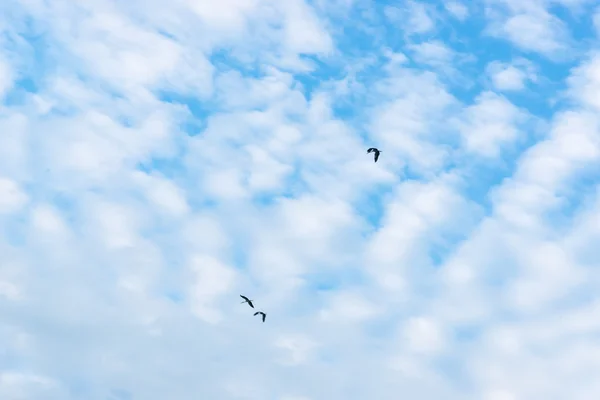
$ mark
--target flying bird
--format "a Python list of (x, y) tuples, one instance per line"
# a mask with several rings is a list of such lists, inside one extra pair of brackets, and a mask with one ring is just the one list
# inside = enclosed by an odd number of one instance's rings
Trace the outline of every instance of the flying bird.
[(260, 315), (258, 314), (262, 315), (262, 322), (264, 323), (266, 318), (266, 314), (263, 312), (260, 311), (253, 314), (255, 315), (253, 316)]
[(248, 299), (246, 296), (240, 295), (244, 300), (241, 304), (246, 303), (248, 303), (250, 307), (254, 308), (254, 306), (252, 302), (252, 300)]
[(370, 148), (367, 150), (367, 154), (368, 153), (374, 152), (374, 162), (377, 162), (381, 151), (376, 148)]

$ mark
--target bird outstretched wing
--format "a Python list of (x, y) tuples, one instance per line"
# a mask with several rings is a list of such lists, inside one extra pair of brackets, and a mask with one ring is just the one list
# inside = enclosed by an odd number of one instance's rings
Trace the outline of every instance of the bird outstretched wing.
[(240, 297), (242, 297), (248, 304), (251, 308), (254, 308), (254, 306), (251, 300), (246, 297), (247, 296), (240, 295)]
[(374, 158), (374, 162), (377, 162), (380, 155), (380, 152), (378, 151), (376, 152), (375, 153)]
[(260, 314), (262, 317), (262, 322), (265, 322), (266, 316), (267, 315), (263, 312), (262, 312), (258, 311), (260, 312), (255, 312), (254, 315), (255, 316)]

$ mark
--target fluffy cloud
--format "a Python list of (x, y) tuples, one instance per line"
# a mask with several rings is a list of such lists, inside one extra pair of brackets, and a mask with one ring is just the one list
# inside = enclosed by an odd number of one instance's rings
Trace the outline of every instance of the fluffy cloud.
[[(595, 15), (595, 3), (584, 0), (487, 0), (478, 8), (456, 0), (442, 6), (426, 0), (371, 5), (359, 0), (319, 1), (228, 0), (213, 4), (194, 0), (124, 2), (93, 0), (78, 5), (68, 0), (28, 1), (2, 6), (0, 52), (0, 308), (0, 397), (8, 399), (278, 399), (285, 400), (395, 398), (448, 399), (592, 398), (597, 391), (599, 308), (600, 175), (599, 60), (592, 38), (582, 42), (565, 15)], [(365, 149), (374, 146), (383, 150), (377, 164)], [(255, 309), (241, 303), (240, 293), (254, 299)], [(252, 313), (266, 311), (266, 323)], [(596, 19), (588, 18), (591, 33)]]
[(404, 30), (410, 34), (425, 34), (435, 29), (435, 19), (432, 6), (424, 2), (411, 0), (404, 3), (404, 7), (400, 8), (396, 6), (387, 6), (384, 8), (384, 12), (387, 17), (396, 24), (401, 25)]
[(566, 23), (551, 11), (552, 2), (545, 0), (534, 0), (527, 2), (523, 2), (515, 0), (485, 0), (486, 14), (490, 23), (488, 30), (490, 34), (507, 39), (517, 47), (528, 52), (536, 52), (554, 59), (558, 57), (568, 57), (567, 49), (571, 43), (572, 38)]
[(494, 88), (499, 91), (518, 91), (523, 90), (526, 86), (528, 80), (534, 82), (537, 80), (536, 69), (531, 63), (524, 59), (520, 59), (510, 63), (504, 63), (496, 61), (493, 62), (488, 65), (487, 70)]

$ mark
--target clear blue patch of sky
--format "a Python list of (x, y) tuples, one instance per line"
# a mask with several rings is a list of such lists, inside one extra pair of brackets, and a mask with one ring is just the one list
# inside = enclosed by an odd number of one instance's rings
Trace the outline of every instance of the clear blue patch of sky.
[(319, 362), (326, 364), (334, 365), (338, 363), (340, 357), (339, 356), (336, 350), (329, 347), (323, 347), (319, 350), (318, 354), (318, 358)]
[(576, 7), (572, 12), (569, 8), (556, 3), (551, 3), (548, 7), (550, 11), (564, 22), (573, 39), (581, 45), (589, 45), (591, 40), (596, 36), (595, 29), (593, 23), (593, 14), (594, 8), (585, 6), (578, 10)]
[(37, 88), (33, 80), (29, 78), (25, 78), (15, 81), (13, 88), (9, 90), (4, 99), (4, 105), (8, 107), (21, 106), (27, 104), (30, 94), (37, 92)]
[(466, 325), (460, 325), (453, 327), (452, 334), (457, 342), (463, 342), (461, 343), (469, 342), (473, 342), (477, 340), (482, 335), (483, 331), (483, 327), (479, 325), (473, 324)]
[(382, 225), (382, 221), (385, 216), (386, 206), (391, 199), (394, 189), (394, 187), (390, 185), (382, 185), (375, 190), (366, 192), (353, 203), (353, 207), (360, 211), (361, 216), (375, 229), (379, 229)]
[[(214, 98), (203, 99), (196, 97), (179, 93), (174, 91), (161, 90), (156, 92), (158, 98), (162, 101), (185, 106), (189, 110), (190, 115), (181, 125), (181, 129), (189, 135), (194, 136), (202, 133), (206, 127), (208, 118), (212, 115), (222, 110), (220, 103)], [(233, 55), (229, 49), (220, 49), (211, 55), (210, 60), (215, 66), (219, 73), (234, 70), (240, 73), (245, 77), (259, 78), (265, 75), (261, 64), (242, 62)], [(297, 77), (305, 86), (310, 93), (315, 83), (319, 81), (311, 77), (311, 75), (298, 75)]]
[[(53, 205), (67, 224), (74, 224), (77, 220), (76, 213), (77, 207), (77, 203), (69, 193), (53, 190), (51, 186), (46, 187), (45, 183), (41, 186), (37, 182), (26, 186), (26, 190), (34, 200), (36, 202), (42, 203), (46, 202)], [(37, 181), (39, 182), (43, 182), (43, 180)]]
[(27, 238), (28, 222), (27, 213), (24, 212), (19, 214), (4, 217), (2, 221), (2, 226), (1, 230), (7, 242), (11, 245), (17, 247), (21, 247), (26, 244)]
[(267, 209), (276, 204), (282, 198), (293, 197), (290, 195), (281, 195), (271, 192), (264, 192), (260, 193), (254, 193), (252, 200), (255, 206), (259, 208)]
[(549, 127), (545, 125), (540, 125), (534, 120), (518, 126), (519, 143), (511, 147), (503, 147), (500, 152), (498, 157), (489, 158), (474, 156), (468, 153), (456, 153), (453, 161), (453, 165), (460, 169), (460, 174), (465, 177), (463, 191), (466, 197), (482, 206), (488, 214), (491, 212), (492, 206), (489, 196), (490, 190), (502, 184), (506, 178), (513, 176), (517, 169), (522, 156), (534, 145), (540, 140), (539, 134), (541, 129), (545, 132)]
[(252, 197), (253, 204), (259, 208), (268, 209), (274, 205), (275, 205), (283, 198), (293, 198), (294, 196), (290, 193), (283, 193), (265, 192), (261, 192), (263, 193), (254, 194), (253, 199)]
[(165, 293), (165, 297), (166, 297), (174, 303), (179, 304), (183, 302), (185, 298), (183, 294), (179, 292), (175, 291), (167, 291), (169, 292)]
[[(565, 79), (569, 73), (569, 69), (579, 62), (575, 60), (555, 62), (540, 54), (519, 49), (507, 40), (490, 36), (484, 33), (487, 25), (485, 18), (476, 18), (472, 17), (462, 22), (455, 21), (448, 24), (441, 24), (442, 27), (437, 34), (439, 39), (448, 44), (451, 48), (464, 54), (474, 56), (475, 60), (462, 64), (460, 70), (466, 76), (474, 77), (473, 85), (468, 86), (460, 85), (452, 85), (451, 91), (457, 98), (466, 103), (471, 103), (481, 90), (486, 66), (492, 61), (509, 62), (515, 59), (522, 57), (531, 61), (540, 68), (543, 80), (535, 84), (529, 84), (529, 89), (519, 93), (513, 93), (509, 95), (516, 105), (527, 108), (531, 113), (544, 117), (549, 117), (553, 111), (553, 107), (548, 100), (554, 93), (565, 88)], [(578, 38), (591, 34), (589, 26), (585, 28), (581, 25), (577, 25)]]
[[(344, 57), (359, 58), (379, 53), (379, 47), (382, 43), (385, 33), (383, 26), (385, 22), (381, 13), (383, 3), (358, 3), (350, 11), (348, 15), (341, 18), (337, 18), (331, 29), (331, 33), (337, 45), (344, 53)], [(374, 12), (373, 5), (380, 5), (380, 7), (375, 7), (379, 12)], [(371, 16), (365, 18), (366, 13)]]
[(559, 62), (554, 62), (542, 56), (535, 54), (529, 54), (526, 58), (533, 62), (539, 70), (540, 80), (536, 83), (528, 83), (528, 89), (519, 93), (506, 94), (506, 96), (518, 106), (528, 110), (532, 114), (549, 120), (553, 114), (570, 103), (563, 96), (564, 92), (567, 88), (567, 78), (572, 74), (572, 69), (581, 63), (581, 59)]
[(133, 396), (131, 392), (127, 390), (118, 388), (120, 389), (113, 388), (110, 392), (111, 397), (107, 400), (132, 400)]
[(491, 160), (488, 162), (482, 161), (464, 164), (460, 171), (465, 183), (462, 186), (462, 192), (465, 197), (478, 204), (484, 209), (488, 216), (492, 211), (493, 205), (490, 198), (490, 190), (502, 184), (504, 180), (512, 176), (516, 166), (517, 158), (512, 158), (508, 160), (501, 158), (496, 160)]
[(343, 70), (339, 66), (328, 64), (316, 57), (312, 56), (305, 56), (302, 58), (310, 59), (313, 64), (316, 68), (308, 73), (294, 73), (294, 79), (302, 84), (302, 91), (306, 98), (306, 99), (310, 101), (314, 92), (321, 87), (324, 82), (331, 80), (338, 80), (343, 78), (345, 74)]
[(222, 48), (212, 52), (209, 58), (210, 62), (214, 65), (216, 69), (220, 71), (235, 70), (241, 73), (245, 76), (255, 77), (259, 77), (263, 75), (262, 68), (263, 66), (257, 62), (252, 62), (242, 61), (238, 58), (235, 55), (231, 50)]
[(493, 262), (485, 266), (486, 269), (482, 273), (486, 287), (487, 294), (491, 297), (496, 297), (500, 298), (505, 295), (507, 289), (507, 285), (511, 284), (520, 274), (521, 263), (515, 257), (511, 249), (505, 249), (504, 253), (499, 252)]
[[(17, 83), (15, 88), (9, 95), (8, 104), (22, 105), (30, 93), (38, 93), (45, 85), (47, 78), (55, 72), (60, 72), (61, 64), (55, 61), (60, 52), (62, 63), (79, 62), (75, 59), (70, 59), (69, 49), (63, 48), (49, 37), (45, 27), (28, 16), (19, 19), (20, 23), (16, 27), (17, 35), (13, 32), (5, 36), (5, 46), (9, 52), (17, 54), (13, 61), (17, 69)], [(63, 106), (52, 110), (52, 115), (72, 115), (76, 113), (76, 106)], [(92, 82), (80, 72), (71, 77), (81, 80), (87, 86), (97, 86), (97, 82)], [(119, 94), (103, 86), (100, 90), (107, 91), (118, 99)]]
[(190, 115), (182, 123), (180, 128), (190, 136), (194, 136), (202, 133), (202, 131), (206, 128), (208, 119), (214, 112), (218, 110), (217, 106), (209, 101), (203, 101), (195, 97), (187, 95), (183, 95), (179, 93), (171, 91), (158, 91), (156, 94), (159, 100), (161, 101), (185, 106), (189, 111)]
[(140, 171), (150, 174), (153, 172), (158, 171), (163, 176), (169, 179), (176, 179), (181, 176), (183, 165), (183, 160), (179, 157), (152, 157), (140, 162), (135, 167)]
[(199, 190), (187, 190), (187, 200), (190, 207), (195, 210), (200, 210), (207, 211), (216, 210), (219, 206), (219, 202), (214, 198), (210, 197), (205, 193), (203, 193)]
[(346, 287), (352, 287), (360, 284), (364, 282), (365, 275), (363, 269), (350, 267), (340, 271), (341, 270), (321, 269), (317, 268), (318, 271), (305, 274), (302, 277), (307, 281), (306, 290), (322, 292), (336, 290)]
[(368, 322), (363, 324), (363, 331), (370, 339), (374, 340), (377, 344), (381, 343), (384, 348), (388, 340), (397, 335), (398, 326), (399, 320), (398, 316), (393, 313), (391, 315), (386, 313), (385, 317), (373, 319)]
[(466, 240), (468, 236), (467, 234), (458, 234), (448, 234), (444, 236), (444, 243), (436, 243), (432, 244), (428, 250), (428, 255), (432, 263), (433, 267), (440, 267), (444, 264), (448, 257), (452, 255), (455, 251), (459, 244)]
[(70, 395), (76, 398), (85, 398), (90, 396), (92, 391), (92, 387), (88, 381), (78, 376), (71, 376), (64, 380), (68, 391)]
[[(18, 369), (23, 366), (24, 362), (22, 355), (19, 350), (13, 349), (9, 348), (11, 347), (4, 347), (2, 353), (2, 358), (0, 358), (0, 368), (3, 370), (13, 370)], [(5, 311), (3, 306), (0, 311)]]
[(465, 389), (475, 388), (471, 382), (471, 372), (464, 362), (464, 357), (460, 354), (458, 355), (443, 355), (437, 358), (433, 362), (434, 368), (438, 370), (441, 376), (444, 376), (451, 385), (456, 389), (464, 393)]
[(274, 190), (265, 191), (255, 194), (252, 199), (254, 205), (263, 209), (267, 208), (275, 204), (282, 199), (291, 199), (309, 191), (309, 187), (304, 180), (302, 176), (302, 170), (300, 165), (298, 162), (293, 172), (286, 177), (283, 184), (278, 188)]
[(34, 87), (40, 86), (40, 82), (50, 69), (57, 68), (49, 60), (51, 56), (50, 51), (51, 47), (48, 39), (31, 18), (24, 18), (21, 26), (18, 27), (18, 34), (4, 34), (5, 41), (4, 46), (9, 52), (13, 52), (18, 55), (17, 72), (20, 79), (30, 79)]
[(248, 262), (248, 255), (251, 253), (240, 243), (235, 244), (237, 245), (232, 246), (231, 251), (230, 249), (229, 257), (234, 267), (239, 270), (243, 270), (247, 268)]

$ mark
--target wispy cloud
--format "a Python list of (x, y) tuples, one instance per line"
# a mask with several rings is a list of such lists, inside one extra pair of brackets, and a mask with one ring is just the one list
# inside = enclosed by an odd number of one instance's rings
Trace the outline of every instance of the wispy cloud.
[[(594, 47), (596, 3), (583, 0), (487, 0), (480, 6), (461, 1), (441, 3), (427, 0), (405, 2), (226, 0), (216, 3), (186, 0), (172, 2), (95, 0), (86, 2), (30, 0), (0, 6), (0, 251), (0, 354), (0, 397), (8, 399), (395, 399), (399, 395), (422, 399), (593, 398), (597, 392), (598, 314), (600, 215), (600, 72), (600, 59)], [(373, 146), (383, 150), (377, 164), (365, 149)], [(256, 309), (240, 303), (240, 293), (254, 300)], [(252, 313), (267, 312), (265, 324)]]
[(466, 4), (458, 1), (449, 1), (444, 4), (445, 7), (450, 14), (459, 20), (464, 21), (469, 15), (469, 9)]
[(492, 35), (506, 39), (522, 50), (539, 53), (552, 59), (573, 56), (568, 53), (568, 49), (573, 44), (571, 35), (565, 22), (551, 11), (549, 1), (543, 0), (535, 0), (528, 2), (523, 2), (512, 0), (486, 0), (486, 12), (489, 23), (489, 31)]
[(393, 5), (385, 6), (384, 11), (385, 14), (396, 27), (403, 30), (409, 34), (424, 34), (435, 30), (436, 26), (435, 14), (434, 13), (435, 8), (431, 5), (425, 2), (411, 0), (404, 3), (401, 7)]

